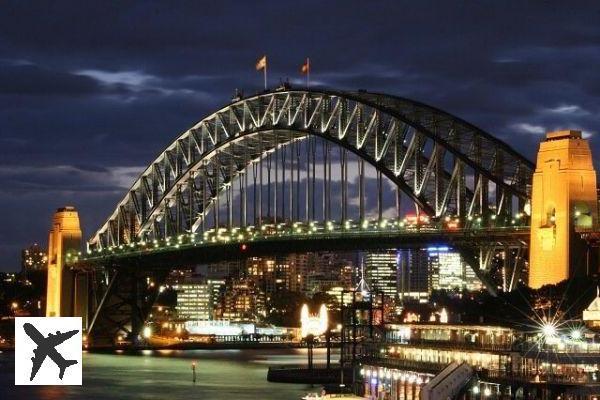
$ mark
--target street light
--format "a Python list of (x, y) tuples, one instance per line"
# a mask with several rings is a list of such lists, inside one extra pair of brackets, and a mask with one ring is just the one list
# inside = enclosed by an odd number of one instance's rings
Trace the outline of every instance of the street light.
[(152, 330), (150, 326), (145, 326), (143, 329), (143, 337), (146, 339), (150, 338), (152, 334)]
[(557, 330), (556, 332), (556, 327), (551, 323), (545, 323), (542, 328), (542, 332), (545, 337), (552, 337), (556, 336)]

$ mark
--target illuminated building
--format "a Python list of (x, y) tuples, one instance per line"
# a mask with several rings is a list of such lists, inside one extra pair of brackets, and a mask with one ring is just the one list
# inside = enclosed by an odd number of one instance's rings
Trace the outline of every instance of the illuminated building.
[(8, 283), (12, 283), (16, 281), (16, 277), (17, 277), (15, 273), (0, 273), (0, 276), (2, 280), (2, 282)]
[[(484, 398), (505, 399), (582, 399), (591, 400), (600, 396), (600, 344), (593, 332), (584, 328), (581, 321), (553, 319), (549, 322), (532, 318), (531, 323), (519, 324), (507, 321), (506, 325), (496, 325), (447, 323), (447, 311), (443, 308), (440, 313), (440, 322), (419, 323), (417, 317), (415, 322), (396, 323), (384, 322), (375, 316), (384, 311), (383, 297), (366, 299), (354, 293), (353, 302), (342, 308), (341, 347), (341, 363), (343, 367), (352, 367), (361, 384), (355, 388), (354, 393), (371, 399), (404, 400), (447, 398), (458, 398), (468, 400), (480, 400)], [(426, 397), (425, 392), (434, 393), (432, 385), (455, 395), (439, 397)], [(600, 293), (588, 309), (600, 309)]]
[(294, 337), (298, 336), (299, 328), (265, 327), (260, 327), (253, 323), (237, 323), (229, 321), (217, 320), (211, 321), (189, 321), (185, 323), (185, 329), (192, 335), (213, 335), (218, 337), (236, 340), (240, 340), (240, 336), (247, 335), (278, 336), (280, 341), (285, 337), (291, 336)]
[(223, 261), (206, 265), (206, 272), (200, 272), (208, 278), (212, 278), (223, 279), (230, 277), (237, 277), (243, 269), (244, 260), (235, 260), (231, 261)]
[(312, 259), (314, 260), (309, 272), (309, 280), (311, 279), (310, 275), (318, 275), (325, 276), (325, 280), (337, 281), (337, 284), (346, 288), (350, 288), (355, 285), (354, 280), (355, 269), (357, 253), (333, 252), (322, 252), (318, 253), (315, 253)]
[(382, 292), (387, 296), (393, 299), (397, 297), (398, 293), (397, 262), (398, 252), (394, 249), (376, 252), (366, 252), (364, 256), (364, 262), (366, 277), (368, 283), (372, 290)]
[(347, 264), (342, 265), (340, 269), (340, 275), (339, 280), (340, 280), (339, 284), (346, 288), (352, 288), (354, 285), (354, 278), (355, 268), (354, 264), (350, 263), (345, 263)]
[[(338, 306), (341, 306), (343, 302), (343, 304), (347, 304), (351, 303), (352, 299), (352, 292), (345, 288), (341, 286), (333, 286), (328, 290), (326, 292), (327, 294), (335, 298)], [(331, 307), (334, 305), (328, 305)]]
[(76, 279), (74, 273), (64, 268), (67, 253), (80, 251), (82, 233), (80, 227), (78, 214), (74, 207), (68, 206), (57, 210), (53, 217), (53, 223), (49, 235), (48, 268), (46, 314), (47, 317), (70, 316), (81, 316), (86, 314), (83, 309), (87, 307), (87, 283)]
[(398, 250), (398, 278), (399, 286), (398, 291), (400, 299), (408, 298), (422, 301), (426, 301), (429, 296), (431, 287), (430, 284), (430, 278), (428, 268), (428, 256), (427, 252), (421, 249), (412, 249), (408, 250)]
[(226, 288), (220, 312), (220, 318), (229, 321), (255, 321), (259, 315), (264, 316), (264, 303), (261, 298), (259, 289), (258, 291), (253, 280), (249, 278), (229, 280)]
[(303, 291), (309, 295), (318, 292), (326, 292), (335, 287), (340, 287), (346, 289), (352, 289), (353, 285), (355, 269), (354, 263), (348, 254), (331, 252), (323, 252), (321, 253), (316, 253), (311, 258), (312, 264), (308, 270), (307, 276), (303, 277), (306, 284)]
[(43, 270), (47, 269), (48, 264), (48, 260), (47, 253), (36, 243), (29, 247), (22, 250), (21, 255), (21, 263), (22, 271), (36, 271)]
[(543, 326), (536, 330), (523, 331), (509, 327), (486, 325), (411, 324), (387, 324), (385, 340), (361, 344), (362, 352), (356, 363), (363, 385), (361, 392), (372, 398), (384, 398), (392, 400), (416, 400), (426, 384), (452, 363), (468, 365), (473, 370), (470, 379), (463, 379), (459, 382), (442, 382), (447, 385), (453, 384), (464, 393), (467, 399), (480, 399), (479, 392), (490, 398), (563, 398), (566, 393), (586, 399), (594, 397), (582, 397), (600, 394), (600, 344), (585, 340), (579, 332), (559, 332), (558, 328), (550, 330)]
[(265, 301), (269, 301), (272, 295), (280, 290), (302, 291), (307, 289), (308, 254), (289, 254), (291, 255), (276, 257), (251, 257), (246, 262), (246, 276), (253, 280), (262, 293)]
[(165, 281), (165, 285), (169, 286), (173, 286), (184, 282), (188, 280), (192, 279), (193, 273), (192, 269), (173, 269), (169, 274)]
[(207, 283), (192, 283), (188, 282), (173, 286), (173, 289), (177, 291), (177, 304), (176, 308), (179, 318), (186, 320), (207, 320), (212, 319), (211, 288)]
[(328, 275), (324, 274), (311, 274), (308, 278), (308, 293), (326, 292), (333, 287), (339, 286), (340, 282), (339, 277), (332, 277)]
[(189, 279), (179, 284), (173, 285), (173, 289), (177, 292), (177, 303), (176, 308), (179, 318), (185, 320), (212, 320), (221, 300), (221, 296), (226, 282), (222, 280), (195, 278), (197, 279)]
[[(592, 161), (592, 156), (587, 140), (583, 139), (580, 131), (569, 130), (547, 133), (545, 141), (540, 144), (535, 172), (533, 178), (531, 209), (530, 264), (529, 285), (535, 289), (547, 284), (555, 284), (572, 276), (584, 274), (586, 265), (577, 257), (585, 252), (581, 240), (577, 238), (574, 229), (591, 228), (597, 224), (597, 194), (596, 175)], [(589, 272), (597, 272), (595, 268)]]
[(226, 289), (226, 279), (207, 279), (207, 283), (210, 287), (211, 305), (213, 313), (213, 318), (216, 311), (219, 306), (222, 302), (223, 297)]
[(428, 269), (429, 283), (428, 287), (429, 291), (434, 290), (465, 290), (470, 291), (481, 289), (481, 282), (476, 276), (473, 270), (467, 264), (463, 262), (459, 253), (450, 249), (446, 246), (438, 246), (436, 247), (430, 247), (426, 249), (428, 256)]

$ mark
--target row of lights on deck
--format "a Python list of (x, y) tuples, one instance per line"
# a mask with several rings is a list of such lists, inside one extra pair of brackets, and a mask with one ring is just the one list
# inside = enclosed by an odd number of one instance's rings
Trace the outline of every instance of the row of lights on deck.
[(359, 372), (361, 376), (364, 376), (371, 381), (372, 384), (376, 384), (378, 380), (386, 380), (391, 381), (391, 380), (412, 383), (419, 385), (425, 384), (429, 382), (430, 377), (424, 377), (419, 374), (415, 373), (407, 372), (392, 371), (388, 369), (380, 369), (379, 373), (377, 370), (372, 371), (369, 369), (362, 368)]
[[(486, 385), (483, 389), (483, 393), (482, 393), (484, 397), (488, 397), (492, 395), (492, 391), (490, 387)], [(479, 385), (474, 385), (471, 390), (474, 395), (477, 395), (481, 393), (481, 390)]]
[[(342, 223), (334, 221), (327, 221), (323, 223), (316, 221), (305, 223), (296, 222), (292, 224), (282, 223), (276, 225), (266, 224), (259, 228), (252, 226), (244, 228), (237, 227), (229, 229), (221, 228), (204, 232), (200, 241), (197, 233), (181, 234), (175, 238), (170, 236), (164, 239), (145, 240), (123, 244), (88, 250), (87, 254), (100, 253), (112, 253), (124, 251), (141, 251), (162, 250), (166, 248), (177, 248), (188, 245), (196, 246), (205, 244), (250, 241), (263, 237), (284, 237), (290, 235), (304, 235), (323, 234), (323, 232), (332, 232), (338, 229), (360, 229), (378, 232), (382, 230), (392, 231), (396, 229), (409, 228), (439, 228), (439, 226), (431, 226), (429, 216), (423, 215), (419, 216), (409, 216), (401, 220), (386, 219), (371, 221), (366, 220), (358, 224), (351, 220), (347, 220)], [(443, 220), (441, 227), (448, 230), (458, 230), (460, 225), (460, 218), (447, 216)], [(81, 256), (81, 252), (67, 254), (68, 261), (77, 261)], [(483, 217), (470, 215), (466, 220), (481, 223)], [(513, 225), (522, 218), (523, 214), (519, 212), (510, 223)], [(491, 219), (495, 220), (496, 216), (492, 214)]]

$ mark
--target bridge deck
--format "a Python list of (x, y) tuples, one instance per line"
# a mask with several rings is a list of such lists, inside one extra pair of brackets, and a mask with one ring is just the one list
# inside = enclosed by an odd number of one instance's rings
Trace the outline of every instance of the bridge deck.
[(529, 239), (529, 227), (523, 226), (500, 227), (473, 229), (442, 229), (430, 227), (394, 228), (333, 228), (313, 223), (302, 225), (296, 223), (292, 230), (279, 230), (267, 225), (257, 229), (253, 227), (226, 229), (208, 232), (203, 235), (187, 234), (159, 241), (142, 242), (114, 247), (92, 252), (84, 256), (75, 256), (70, 258), (70, 263), (78, 267), (99, 266), (132, 266), (158, 268), (237, 259), (250, 257), (316, 251), (370, 250), (396, 248), (416, 248), (434, 245), (445, 245), (459, 250), (479, 245), (518, 246), (526, 244)]

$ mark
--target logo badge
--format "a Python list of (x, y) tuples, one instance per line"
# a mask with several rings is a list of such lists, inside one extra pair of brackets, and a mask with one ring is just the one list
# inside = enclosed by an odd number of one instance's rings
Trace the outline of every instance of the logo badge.
[(15, 322), (15, 385), (82, 385), (82, 319), (78, 317), (16, 317)]

